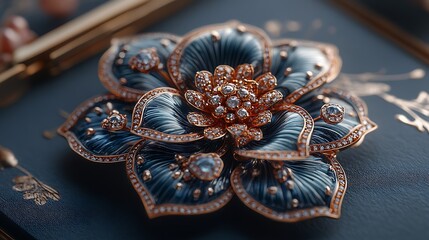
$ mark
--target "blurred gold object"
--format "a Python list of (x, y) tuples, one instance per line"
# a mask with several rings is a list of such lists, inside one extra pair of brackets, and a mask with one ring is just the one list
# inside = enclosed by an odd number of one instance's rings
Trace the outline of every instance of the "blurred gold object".
[(422, 69), (418, 68), (409, 72), (400, 74), (388, 75), (381, 73), (373, 73), (349, 74), (344, 73), (340, 74), (339, 79), (331, 85), (337, 88), (347, 90), (361, 97), (370, 96), (377, 96), (381, 98), (385, 101), (396, 106), (404, 112), (401, 114), (396, 114), (395, 117), (398, 121), (415, 128), (421, 132), (429, 133), (429, 93), (421, 90), (416, 99), (409, 100), (403, 99), (390, 93), (391, 86), (385, 82), (388, 82), (406, 80), (406, 81), (423, 79), (427, 73)]
[(87, 13), (40, 37), (33, 42), (18, 49), (14, 52), (13, 59), (13, 63), (11, 67), (0, 73), (0, 106), (8, 104), (17, 98), (15, 89), (23, 89), (26, 84), (27, 79), (39, 73), (44, 72), (55, 75), (69, 68), (90, 56), (95, 54), (109, 46), (111, 38), (132, 34), (139, 31), (184, 6), (189, 0), (112, 0), (88, 13)]
[(15, 156), (10, 150), (0, 146), (0, 169), (14, 167), (18, 165), (18, 162)]
[(58, 191), (49, 186), (45, 184), (35, 177), (26, 169), (18, 164), (18, 161), (12, 151), (4, 147), (0, 146), (0, 169), (9, 168), (16, 168), (26, 175), (14, 177), (12, 181), (14, 182), (13, 190), (20, 192), (23, 192), (23, 198), (26, 200), (33, 200), (35, 204), (40, 205), (46, 204), (49, 199), (56, 201), (60, 201), (60, 195)]

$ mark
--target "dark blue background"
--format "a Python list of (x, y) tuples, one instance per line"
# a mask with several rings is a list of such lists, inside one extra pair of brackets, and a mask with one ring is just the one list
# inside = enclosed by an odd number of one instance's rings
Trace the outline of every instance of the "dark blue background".
[[(339, 155), (339, 159), (347, 174), (349, 186), (344, 202), (341, 219), (337, 220), (323, 218), (292, 224), (274, 222), (253, 212), (235, 199), (223, 209), (213, 214), (194, 217), (166, 217), (150, 220), (146, 216), (144, 208), (126, 176), (124, 164), (102, 165), (89, 162), (79, 157), (70, 150), (65, 140), (59, 137), (49, 140), (42, 138), (42, 131), (49, 129), (54, 129), (65, 120), (58, 115), (59, 108), (70, 112), (83, 100), (105, 91), (97, 78), (97, 64), (99, 55), (84, 62), (65, 73), (35, 87), (17, 103), (0, 111), (0, 144), (12, 148), (22, 164), (43, 181), (60, 191), (62, 198), (60, 202), (50, 202), (44, 206), (36, 206), (33, 202), (23, 200), (21, 193), (13, 191), (11, 179), (20, 173), (12, 168), (0, 173), (0, 225), (23, 237), (32, 236), (39, 239), (98, 239), (131, 238), (148, 239), (169, 237), (180, 239), (275, 239), (427, 239), (429, 235), (429, 134), (422, 133), (395, 120), (394, 115), (402, 111), (377, 97), (366, 97), (372, 120), (379, 124), (379, 130), (367, 136), (366, 141), (359, 148), (347, 150)], [(343, 72), (351, 73), (374, 72), (384, 69), (388, 73), (407, 72), (418, 67), (429, 70), (429, 68), (391, 43), (368, 29), (328, 2), (315, 0), (288, 0), (240, 1), (215, 0), (209, 1), (196, 1), (184, 10), (153, 26), (146, 31), (169, 32), (181, 35), (199, 26), (227, 21), (233, 19), (261, 27), (269, 20), (285, 21), (290, 20), (300, 21), (302, 27), (300, 31), (284, 34), (280, 37), (308, 39), (332, 43), (338, 46), (344, 63)], [(406, 99), (414, 99), (421, 90), (429, 91), (428, 76), (417, 82), (410, 80), (391, 83), (393, 94)], [(316, 19), (322, 20), (322, 28), (311, 31), (311, 23)], [(12, 223), (18, 225), (19, 229), (13, 228)]]

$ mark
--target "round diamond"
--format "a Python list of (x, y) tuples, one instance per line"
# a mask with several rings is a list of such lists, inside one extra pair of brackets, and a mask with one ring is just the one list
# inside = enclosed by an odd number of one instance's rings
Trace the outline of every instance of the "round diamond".
[(206, 173), (207, 173), (211, 172), (215, 165), (213, 158), (200, 158), (198, 164), (199, 162), (199, 165), (201, 172)]
[(240, 108), (236, 113), (239, 118), (241, 119), (245, 119), (250, 116), (249, 115), (249, 114), (247, 110), (243, 108)]
[(235, 85), (230, 83), (229, 83), (225, 85), (224, 85), (221, 90), (222, 94), (227, 95), (231, 95), (235, 90)]
[(249, 91), (245, 88), (240, 88), (238, 91), (238, 93), (239, 97), (243, 99), (248, 97), (249, 95)]
[(158, 56), (155, 48), (146, 48), (148, 49), (143, 49), (138, 53), (130, 59), (129, 64), (132, 69), (137, 70), (144, 73), (148, 73), (151, 69), (155, 68), (160, 62), (159, 56)]
[(225, 107), (221, 106), (217, 106), (219, 107), (216, 107), (214, 111), (214, 115), (217, 117), (221, 117), (221, 116), (225, 115), (226, 111)]
[(336, 116), (337, 115), (342, 114), (342, 111), (340, 107), (338, 106), (333, 105), (329, 105), (326, 109), (326, 112), (327, 114)]
[(211, 105), (216, 106), (221, 104), (222, 100), (221, 96), (217, 95), (214, 95), (210, 97), (209, 102)]
[(333, 124), (337, 124), (343, 121), (345, 113), (345, 108), (338, 104), (328, 103), (326, 104), (324, 104), (321, 108), (321, 117), (326, 123)]
[(104, 119), (101, 123), (101, 127), (110, 131), (117, 131), (122, 129), (126, 127), (127, 121), (127, 119), (125, 115), (119, 113), (118, 111), (114, 110), (113, 110), (108, 117)]
[(221, 159), (218, 154), (212, 153), (204, 154), (206, 153), (196, 153), (198, 154), (191, 155), (189, 159), (190, 164), (189, 165), (189, 169), (190, 173), (199, 179), (206, 181), (210, 181), (220, 176), (220, 174), (223, 168), (223, 163)]
[(114, 124), (119, 123), (122, 119), (120, 115), (118, 114), (113, 114), (109, 116), (108, 119), (110, 122), (110, 123)]
[(237, 109), (239, 106), (241, 101), (240, 100), (237, 96), (232, 96), (227, 99), (226, 104), (229, 107), (227, 108), (233, 109)]

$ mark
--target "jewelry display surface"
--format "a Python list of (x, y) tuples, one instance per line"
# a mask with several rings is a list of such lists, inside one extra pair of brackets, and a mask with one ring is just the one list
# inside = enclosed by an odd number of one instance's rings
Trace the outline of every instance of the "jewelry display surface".
[[(129, 180), (121, 164), (100, 164), (88, 162), (67, 147), (63, 138), (44, 139), (42, 133), (47, 129), (54, 129), (65, 121), (57, 112), (64, 110), (71, 113), (81, 101), (107, 91), (98, 81), (97, 65), (101, 56), (97, 56), (58, 77), (58, 81), (37, 86), (12, 107), (1, 110), (1, 144), (13, 150), (18, 159), (30, 172), (61, 193), (61, 201), (51, 201), (37, 208), (33, 202), (23, 200), (21, 194), (11, 190), (17, 171), (3, 171), (0, 177), (3, 196), (0, 205), (6, 220), (15, 223), (7, 226), (25, 235), (41, 239), (74, 239), (63, 234), (77, 228), (82, 236), (98, 238), (107, 238), (128, 236), (138, 238), (161, 238), (175, 236), (179, 239), (221, 237), (226, 239), (237, 238), (245, 239), (287, 236), (304, 239), (370, 239), (386, 237), (393, 239), (416, 238), (427, 233), (426, 219), (429, 214), (425, 198), (427, 194), (427, 135), (394, 119), (394, 115), (403, 113), (401, 109), (377, 97), (361, 95), (368, 105), (371, 119), (378, 124), (378, 129), (369, 135), (359, 147), (342, 151), (337, 157), (347, 175), (348, 181), (347, 193), (343, 200), (341, 219), (318, 218), (293, 224), (274, 221), (250, 210), (236, 196), (221, 209), (210, 214), (195, 216), (170, 216), (148, 219), (146, 211)], [(416, 68), (427, 70), (426, 66), (395, 47), (334, 7), (321, 1), (292, 1), (285, 6), (283, 1), (254, 2), (250, 11), (235, 11), (244, 5), (241, 1), (210, 2), (198, 1), (184, 11), (149, 29), (148, 32), (169, 32), (182, 36), (193, 29), (201, 26), (233, 19), (263, 28), (267, 22), (277, 21), (284, 24), (290, 20), (294, 21), (290, 28), (283, 27), (279, 36), (271, 35), (271, 39), (290, 38), (332, 43), (339, 48), (343, 62), (342, 73), (379, 72), (381, 68), (387, 74), (404, 73)], [(390, 84), (390, 94), (402, 99), (415, 99), (419, 92), (427, 89), (427, 77), (419, 81), (400, 81)], [(310, 27), (317, 21), (322, 25), (315, 30)], [(259, 10), (269, 8), (269, 14)], [(29, 115), (33, 124), (28, 124)], [(316, 110), (320, 116), (320, 107)]]

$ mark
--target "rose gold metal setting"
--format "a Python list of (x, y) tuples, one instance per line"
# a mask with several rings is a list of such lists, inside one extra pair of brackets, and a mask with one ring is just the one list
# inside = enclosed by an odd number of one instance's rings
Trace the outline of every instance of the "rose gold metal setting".
[(105, 163), (113, 163), (125, 161), (126, 155), (128, 154), (112, 155), (97, 155), (93, 154), (84, 147), (72, 132), (69, 131), (78, 121), (86, 115), (87, 111), (91, 109), (97, 103), (110, 100), (115, 100), (119, 98), (114, 95), (108, 94), (95, 97), (84, 102), (75, 109), (68, 117), (64, 124), (59, 127), (57, 131), (60, 135), (66, 138), (68, 142), (71, 149), (81, 156), (89, 160), (94, 162)]
[[(329, 82), (333, 80), (339, 74), (341, 67), (342, 63), (341, 59), (338, 54), (338, 49), (332, 45), (313, 42), (307, 41), (298, 41), (287, 39), (282, 39), (274, 43), (274, 47), (291, 47), (291, 45), (297, 47), (302, 46), (306, 46), (318, 48), (324, 53), (330, 64), (330, 66), (316, 75), (306, 73), (307, 75), (307, 79), (310, 79), (308, 83), (304, 87), (300, 88), (293, 92), (288, 95), (284, 100), (285, 103), (291, 104), (295, 102), (299, 99), (305, 94), (313, 90), (318, 88), (324, 84)], [(292, 69), (285, 69), (288, 71), (287, 75), (294, 71)], [(315, 66), (316, 69), (322, 67)]]
[(187, 90), (184, 95), (185, 98), (188, 103), (192, 106), (202, 111), (207, 111), (205, 110), (206, 106), (206, 103), (205, 96), (201, 93), (197, 91), (191, 90)]
[(372, 121), (367, 117), (367, 108), (365, 103), (358, 97), (347, 91), (333, 88), (323, 89), (323, 95), (330, 96), (334, 96), (340, 99), (350, 103), (354, 107), (358, 118), (361, 123), (351, 130), (347, 135), (342, 138), (338, 140), (321, 144), (311, 144), (310, 149), (311, 153), (316, 153), (320, 152), (324, 153), (337, 152), (342, 149), (352, 146), (356, 147), (360, 144), (366, 135), (367, 134), (375, 130), (378, 126)]
[(226, 135), (227, 132), (226, 131), (223, 127), (208, 127), (204, 129), (204, 136), (206, 139), (213, 140), (219, 139)]
[[(314, 118), (314, 121), (321, 119), (327, 123), (330, 124), (334, 124), (334, 125), (342, 122), (344, 118), (345, 112), (345, 108), (340, 105), (336, 104), (326, 103), (321, 108), (319, 117)], [(339, 111), (339, 113), (335, 114), (330, 114), (326, 111), (330, 107), (336, 107)]]
[(263, 134), (260, 128), (248, 128), (246, 124), (234, 124), (229, 126), (228, 125), (227, 129), (231, 136), (234, 138), (236, 147), (241, 147), (246, 145), (246, 144), (253, 140), (255, 141), (259, 141), (263, 138)]
[[(209, 126), (204, 131), (205, 139), (217, 139), (223, 137), (227, 128), (234, 138), (237, 146), (243, 146), (253, 140), (258, 141), (262, 139), (262, 134), (261, 130), (253, 127), (260, 127), (269, 123), (271, 120), (272, 115), (269, 108), (282, 99), (282, 95), (278, 90), (273, 90), (277, 83), (276, 78), (270, 73), (266, 73), (257, 78), (257, 80), (252, 80), (253, 76), (253, 66), (249, 64), (242, 64), (235, 69), (226, 65), (221, 65), (215, 68), (214, 75), (207, 71), (200, 71), (195, 74), (195, 84), (199, 91), (191, 90), (187, 90), (184, 95), (187, 102), (192, 106), (206, 113), (211, 113), (211, 117), (202, 113), (195, 113), (193, 112), (188, 115), (188, 121), (195, 126)], [(235, 125), (245, 125), (245, 130), (240, 134), (234, 134), (230, 128)]]
[(264, 94), (262, 93), (266, 93), (268, 91), (274, 90), (274, 89), (277, 85), (277, 80), (275, 76), (270, 72), (266, 72), (268, 73), (265, 73), (256, 78), (255, 80), (258, 84), (258, 92)]
[[(156, 48), (147, 48), (140, 50), (135, 56), (131, 57), (128, 63), (131, 69), (134, 70), (138, 71), (142, 73), (149, 73), (152, 69), (157, 68), (160, 62), (160, 59), (157, 53), (157, 52)], [(137, 56), (139, 54), (146, 54), (150, 56), (150, 59), (147, 59), (140, 60)], [(145, 60), (148, 62), (146, 63), (145, 64)]]
[(209, 32), (217, 31), (221, 29), (232, 28), (240, 32), (245, 28), (245, 32), (247, 32), (252, 34), (259, 39), (263, 48), (263, 72), (268, 72), (270, 68), (271, 62), (270, 56), (271, 52), (271, 43), (269, 39), (263, 31), (258, 28), (253, 27), (248, 25), (241, 24), (235, 21), (225, 24), (215, 25), (203, 27), (193, 31), (183, 37), (182, 41), (178, 44), (167, 62), (168, 70), (172, 79), (172, 80), (181, 91), (186, 91), (187, 87), (182, 78), (180, 71), (180, 62), (182, 55), (183, 51), (187, 45), (202, 34)]
[(127, 128), (127, 119), (126, 115), (122, 114), (121, 114), (116, 110), (112, 110), (107, 118), (104, 119), (101, 123), (102, 128), (106, 129), (109, 131), (129, 130), (129, 128)]
[(278, 161), (291, 160), (299, 160), (307, 158), (310, 154), (309, 149), (309, 144), (311, 139), (311, 135), (313, 131), (314, 125), (313, 119), (309, 113), (302, 108), (298, 106), (294, 105), (282, 104), (284, 105), (278, 105), (275, 110), (280, 111), (287, 111), (296, 113), (300, 115), (303, 119), (304, 124), (300, 134), (297, 140), (297, 151), (272, 151), (250, 150), (236, 150), (235, 153), (241, 157), (248, 158), (254, 158), (258, 159)]
[(356, 144), (369, 132), (375, 130), (376, 126), (373, 122), (372, 122), (368, 120), (367, 121), (364, 125), (359, 125), (350, 131), (351, 132), (344, 137), (338, 140), (326, 143), (320, 144), (314, 144), (310, 145), (310, 149), (311, 153), (315, 153), (320, 152), (325, 153), (330, 152), (334, 152), (339, 150)]
[(254, 127), (258, 127), (263, 126), (271, 122), (272, 116), (272, 115), (271, 111), (267, 110), (267, 111), (260, 112), (259, 114), (252, 119), (251, 124)]
[(144, 140), (135, 145), (131, 150), (126, 160), (126, 168), (127, 174), (134, 188), (139, 195), (143, 204), (144, 205), (149, 218), (154, 218), (167, 215), (196, 215), (208, 213), (213, 212), (223, 207), (230, 201), (233, 196), (232, 188), (227, 189), (222, 195), (215, 199), (207, 203), (196, 205), (170, 204), (161, 204), (157, 205), (153, 197), (143, 183), (139, 181), (139, 179), (136, 175), (134, 171), (134, 167), (138, 150), (142, 147)]
[(181, 135), (169, 134), (146, 128), (140, 127), (143, 122), (143, 116), (146, 106), (154, 99), (158, 96), (162, 94), (167, 94), (181, 96), (178, 90), (171, 88), (166, 87), (164, 88), (157, 88), (143, 95), (136, 104), (133, 111), (131, 130), (130, 131), (135, 134), (142, 137), (153, 140), (157, 141), (178, 143), (191, 142), (201, 139), (205, 136), (201, 133), (190, 133)]
[(254, 69), (252, 65), (250, 64), (241, 64), (236, 68), (235, 79), (237, 80), (241, 80), (243, 81), (249, 79), (253, 79), (254, 71)]
[(163, 33), (155, 33), (151, 34), (144, 34), (134, 37), (130, 38), (112, 39), (112, 46), (104, 53), (99, 62), (98, 71), (98, 75), (102, 84), (112, 93), (117, 96), (127, 101), (135, 101), (139, 99), (145, 92), (132, 88), (124, 86), (122, 82), (127, 81), (120, 78), (115, 77), (112, 71), (112, 66), (114, 66), (116, 60), (121, 50), (119, 47), (120, 45), (129, 43), (137, 39), (145, 37), (158, 36), (163, 39), (167, 39), (171, 42), (177, 43), (176, 42), (180, 41), (180, 37), (174, 35)]
[(187, 120), (192, 124), (199, 127), (207, 127), (212, 126), (214, 125), (216, 121), (211, 117), (202, 113), (194, 112), (190, 112), (187, 116)]
[(264, 216), (277, 221), (286, 222), (296, 222), (316, 217), (324, 217), (339, 218), (341, 214), (341, 207), (347, 186), (346, 176), (343, 169), (336, 159), (336, 155), (330, 155), (325, 157), (327, 157), (336, 174), (337, 183), (332, 195), (332, 198), (329, 207), (316, 207), (305, 209), (289, 210), (291, 211), (281, 212), (275, 211), (260, 203), (247, 193), (242, 184), (242, 181), (240, 176), (243, 172), (242, 168), (238, 167), (232, 172), (231, 180), (234, 191), (246, 206)]

